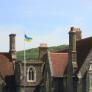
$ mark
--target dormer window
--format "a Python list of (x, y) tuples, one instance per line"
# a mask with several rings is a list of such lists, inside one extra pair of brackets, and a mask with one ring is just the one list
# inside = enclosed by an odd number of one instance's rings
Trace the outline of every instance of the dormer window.
[(30, 82), (35, 82), (36, 80), (36, 72), (35, 67), (31, 66), (28, 68), (27, 75), (27, 81)]

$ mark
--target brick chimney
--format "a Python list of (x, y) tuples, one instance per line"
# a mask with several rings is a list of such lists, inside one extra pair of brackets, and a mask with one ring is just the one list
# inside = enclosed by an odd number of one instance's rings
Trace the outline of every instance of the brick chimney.
[(11, 55), (12, 60), (16, 60), (16, 51), (15, 42), (15, 38), (16, 34), (11, 34), (9, 35), (10, 39), (10, 50), (9, 51)]
[(40, 43), (39, 50), (39, 60), (42, 60), (44, 55), (47, 53), (48, 46), (46, 45), (48, 44), (43, 43), (41, 45)]
[[(77, 60), (76, 47), (76, 41), (79, 39), (77, 39), (79, 35), (78, 31), (79, 33), (79, 29), (77, 28), (71, 27), (69, 34), (69, 61), (72, 62), (73, 70), (74, 73), (77, 68)], [(77, 35), (78, 35), (78, 36), (77, 37)]]

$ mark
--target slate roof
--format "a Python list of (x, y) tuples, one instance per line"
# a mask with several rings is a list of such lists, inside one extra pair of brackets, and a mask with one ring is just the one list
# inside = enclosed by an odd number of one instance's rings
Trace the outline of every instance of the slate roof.
[(89, 38), (80, 39), (82, 40), (77, 41), (77, 59), (78, 67), (80, 68), (84, 62), (88, 55), (92, 47), (92, 37), (87, 37)]
[(49, 62), (51, 73), (52, 76), (55, 77), (62, 77), (64, 74), (68, 61), (68, 53), (56, 53), (50, 52), (49, 55)]
[(83, 77), (88, 70), (89, 70), (90, 62), (91, 60), (92, 62), (92, 37), (87, 37), (89, 38), (81, 39), (81, 40), (77, 42), (77, 56), (78, 70), (78, 76), (79, 76)]
[(92, 61), (92, 48), (89, 53), (81, 67), (78, 72), (77, 76), (82, 78), (85, 74), (88, 70), (89, 72), (90, 65)]
[(11, 75), (15, 74), (14, 73), (13, 64), (11, 60), (10, 54), (8, 53), (0, 53), (0, 73), (3, 77)]

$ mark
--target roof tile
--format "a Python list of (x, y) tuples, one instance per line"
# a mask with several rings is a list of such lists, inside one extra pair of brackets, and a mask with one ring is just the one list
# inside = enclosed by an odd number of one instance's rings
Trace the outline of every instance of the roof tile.
[(11, 58), (9, 54), (10, 53), (0, 53), (0, 74), (4, 77), (9, 75), (13, 75), (14, 73), (13, 67), (13, 63), (11, 62)]
[(52, 65), (52, 69), (53, 75), (51, 76), (56, 77), (62, 77), (64, 74), (68, 61), (68, 53), (50, 53), (50, 61)]

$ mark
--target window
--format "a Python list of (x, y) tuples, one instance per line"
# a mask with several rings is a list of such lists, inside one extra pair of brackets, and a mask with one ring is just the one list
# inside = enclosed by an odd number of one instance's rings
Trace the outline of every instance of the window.
[(89, 70), (92, 70), (92, 64), (90, 64), (90, 66)]
[(89, 84), (90, 82), (89, 86), (90, 84), (90, 89), (92, 89), (92, 76), (88, 76), (91, 77), (89, 79)]
[(27, 71), (27, 81), (30, 82), (35, 82), (36, 80), (36, 72), (35, 67), (31, 66), (30, 66)]

